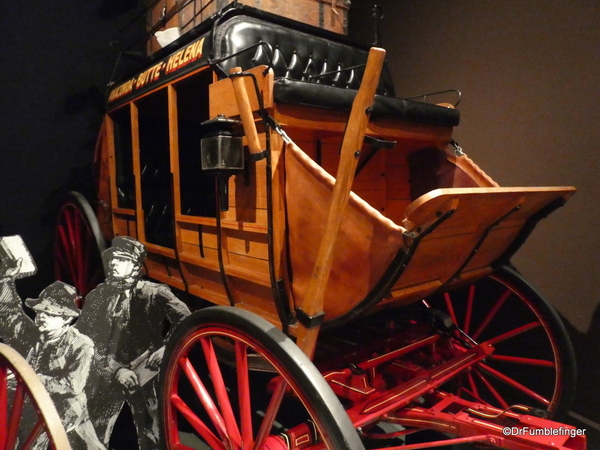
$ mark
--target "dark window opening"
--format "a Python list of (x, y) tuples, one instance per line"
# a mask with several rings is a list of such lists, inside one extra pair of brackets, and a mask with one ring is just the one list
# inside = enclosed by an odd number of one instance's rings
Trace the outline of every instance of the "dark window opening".
[(181, 197), (181, 214), (206, 217), (217, 217), (216, 204), (215, 181), (214, 177), (203, 173), (201, 167), (200, 141), (202, 137), (201, 123), (209, 119), (209, 94), (208, 87), (212, 80), (212, 71), (206, 70), (175, 85), (177, 95), (179, 154), (180, 187)]
[(148, 242), (174, 249), (174, 224), (172, 194), (172, 183), (170, 167), (170, 156), (168, 116), (168, 100), (167, 89), (161, 89), (155, 93), (143, 98), (136, 102), (138, 113), (141, 176), (142, 206), (144, 213), (145, 235)]
[(117, 205), (122, 208), (134, 209), (135, 205), (135, 188), (133, 166), (132, 147), (130, 106), (126, 105), (109, 115), (113, 123), (116, 171)]

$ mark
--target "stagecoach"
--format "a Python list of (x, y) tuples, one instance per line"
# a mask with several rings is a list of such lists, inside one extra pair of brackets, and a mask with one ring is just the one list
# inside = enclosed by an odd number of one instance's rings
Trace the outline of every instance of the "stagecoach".
[[(422, 448), (469, 443), (511, 449), (585, 449), (585, 437), (560, 422), (574, 398), (575, 366), (571, 344), (557, 313), (513, 268), (509, 261), (538, 223), (575, 193), (572, 187), (501, 187), (471, 160), (452, 138), (460, 116), (453, 102), (432, 103), (433, 95), (411, 100), (395, 97), (383, 50), (358, 44), (337, 31), (309, 25), (236, 3), (188, 27), (183, 35), (160, 50), (154, 40), (148, 47), (152, 55), (146, 68), (109, 87), (106, 115), (96, 149), (97, 198), (87, 200), (75, 192), (62, 207), (56, 232), (57, 275), (85, 294), (98, 283), (102, 270), (99, 255), (111, 237), (128, 234), (147, 245), (146, 275), (188, 295), (194, 313), (177, 328), (164, 357), (160, 413), (165, 447), (171, 449), (336, 449)], [(339, 20), (347, 11), (340, 5), (327, 20)], [(173, 15), (163, 13), (160, 26), (167, 27)], [(321, 9), (330, 2), (314, 1)]]

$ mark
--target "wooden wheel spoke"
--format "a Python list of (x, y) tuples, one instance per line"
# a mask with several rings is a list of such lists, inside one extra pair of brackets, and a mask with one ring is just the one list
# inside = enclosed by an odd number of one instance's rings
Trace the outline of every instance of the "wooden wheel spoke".
[(242, 443), (241, 438), (240, 431), (237, 424), (219, 365), (214, 349), (212, 341), (208, 338), (202, 338), (200, 341), (204, 351), (205, 358), (207, 363), (213, 386), (225, 425), (228, 437), (240, 448)]
[(65, 223), (67, 230), (68, 243), (71, 249), (74, 249), (76, 244), (74, 240), (75, 232), (73, 225), (73, 214), (72, 207), (70, 207), (65, 209), (64, 223)]
[(60, 210), (55, 232), (54, 253), (55, 262), (54, 266), (56, 279), (67, 282), (77, 288), (78, 294), (84, 297), (104, 276), (101, 260), (101, 253), (105, 250), (104, 239), (101, 233), (100, 228), (92, 208), (82, 195), (72, 191)]
[[(160, 419), (167, 450), (188, 450), (180, 442), (185, 432), (191, 447), (236, 450), (288, 449), (286, 442), (291, 440), (290, 448), (329, 448), (339, 450), (365, 450), (348, 415), (319, 371), (293, 341), (268, 321), (240, 308), (213, 306), (193, 313), (179, 324), (166, 348), (162, 376)], [(235, 436), (228, 434), (230, 429), (234, 430)], [(229, 419), (237, 421), (227, 424)]]
[(250, 393), (248, 359), (248, 350), (246, 345), (236, 340), (235, 348), (237, 375), (237, 379), (239, 402), (240, 413), (241, 431), (243, 442), (246, 443), (248, 448), (252, 448), (254, 441), (253, 437), (252, 418), (252, 409)]
[[(70, 274), (75, 274), (75, 267), (74, 260), (72, 252), (73, 252), (73, 247), (69, 247), (70, 243), (69, 244), (70, 238), (65, 234), (65, 230), (64, 226), (59, 226), (58, 230), (62, 241), (65, 245), (63, 248), (66, 250), (64, 254), (68, 268)], [(70, 280), (73, 281), (75, 280)]]
[(487, 326), (493, 319), (496, 315), (499, 310), (504, 304), (505, 302), (512, 293), (512, 291), (508, 289), (506, 290), (490, 310), (480, 325), (477, 330), (472, 336), (473, 339), (477, 341), (482, 332), (484, 331)]
[(228, 440), (227, 429), (223, 418), (201, 379), (188, 358), (182, 358), (179, 363), (192, 386), (198, 398), (206, 410), (211, 421), (217, 430), (222, 439)]
[(44, 425), (42, 420), (38, 420), (34, 427), (27, 438), (24, 443), (21, 447), (22, 450), (32, 450), (38, 439), (41, 436), (44, 429)]
[(479, 396), (479, 391), (475, 392), (471, 390), (467, 389), (463, 387), (462, 389), (461, 387), (461, 391), (467, 394), (478, 402), (486, 405), (490, 405), (490, 403), (486, 401)]
[(469, 385), (474, 395), (478, 398), (480, 398), (479, 394), (472, 372), (468, 372), (467, 376), (469, 383)]
[(444, 293), (444, 296), (446, 307), (451, 318), (454, 324), (455, 324), (460, 327), (461, 325), (458, 321), (456, 316), (452, 299), (449, 293)]
[(220, 450), (225, 450), (225, 447), (219, 439), (197, 416), (178, 395), (174, 394), (170, 398), (171, 405), (176, 408), (187, 421), (213, 449)]
[(188, 358), (182, 358), (179, 363), (187, 377), (200, 401), (206, 410), (211, 421), (223, 439), (227, 439), (227, 428), (219, 410), (207, 390), (191, 362)]
[[(50, 447), (54, 450), (70, 450), (71, 447), (59, 416), (51, 399), (44, 386), (34, 371), (17, 351), (4, 344), (0, 343), (0, 402), (2, 406), (2, 419), (0, 441), (0, 450), (14, 450), (17, 438), (20, 437), (19, 450)], [(30, 407), (36, 412), (35, 419), (26, 421), (22, 420), (23, 412)], [(14, 391), (11, 384), (15, 384)]]
[(7, 423), (8, 427), (6, 431), (6, 438), (5, 449), (14, 449), (18, 435), (18, 430), (21, 420), (25, 395), (25, 389), (23, 384), (18, 383), (15, 391), (9, 418)]
[(270, 433), (281, 405), (287, 387), (287, 383), (284, 378), (279, 378), (276, 382), (274, 389), (262, 422), (254, 445), (253, 450), (258, 450), (262, 449), (267, 438)]
[(494, 377), (508, 385), (516, 389), (530, 397), (547, 406), (547, 405), (551, 404), (549, 400), (527, 387), (510, 377), (482, 363), (479, 366), (481, 370), (485, 371)]
[(476, 285), (470, 285), (467, 302), (467, 307), (465, 313), (465, 318), (464, 323), (462, 328), (465, 333), (469, 335), (473, 309), (473, 305), (475, 294)]
[(477, 376), (488, 390), (498, 402), (502, 408), (507, 409), (511, 406), (509, 405), (493, 386), (490, 382), (480, 371), (475, 371)]
[(514, 337), (519, 335), (525, 332), (541, 326), (541, 322), (531, 322), (521, 326), (488, 340), (488, 341), (492, 346), (498, 343)]
[(505, 355), (493, 354), (489, 357), (495, 360), (518, 364), (547, 367), (555, 368), (556, 364), (552, 361), (530, 358), (511, 356)]
[[(455, 383), (447, 385), (449, 389), (460, 395), (470, 395), (477, 400), (499, 408), (505, 408), (512, 404), (532, 404), (545, 410), (550, 418), (567, 413), (574, 398), (574, 384), (576, 376), (574, 354), (569, 336), (559, 316), (551, 305), (510, 266), (504, 266), (488, 276), (445, 293), (437, 294), (425, 300), (433, 307), (444, 310), (462, 330), (466, 334), (481, 345), (490, 345), (495, 349), (484, 362), (480, 362)], [(454, 351), (462, 351), (464, 341), (455, 329), (453, 334), (446, 335)]]

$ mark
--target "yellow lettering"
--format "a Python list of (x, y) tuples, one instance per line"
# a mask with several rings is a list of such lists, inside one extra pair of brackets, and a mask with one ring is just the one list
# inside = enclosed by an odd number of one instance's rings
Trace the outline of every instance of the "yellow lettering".
[(168, 61), (166, 67), (165, 72), (168, 73), (169, 73), (174, 70), (173, 67), (174, 56), (171, 56)]
[(204, 38), (203, 38), (195, 44), (195, 48), (191, 56), (193, 60), (200, 58), (202, 55), (202, 50), (203, 46)]
[(136, 79), (135, 83), (135, 87), (136, 89), (140, 88), (143, 84), (143, 77), (144, 73), (140, 73)]
[(162, 63), (161, 63), (152, 67), (150, 73), (150, 81), (155, 81), (159, 78), (160, 74), (160, 70), (162, 66)]
[(185, 50), (182, 60), (182, 64), (186, 64), (190, 59), (190, 51), (193, 46), (188, 46)]
[(181, 50), (168, 58), (166, 65), (161, 63), (153, 68), (154, 72), (151, 78), (156, 79), (160, 76), (159, 72), (164, 68), (165, 73), (170, 73), (194, 61), (202, 56), (202, 50), (204, 39), (204, 37), (198, 41)]
[(180, 61), (181, 57), (182, 51), (180, 51), (175, 54), (174, 69), (180, 68), (179, 67), (181, 63)]
[(134, 80), (129, 80), (131, 81), (126, 82), (112, 90), (109, 96), (108, 102), (109, 101), (110, 102), (114, 101), (119, 98), (128, 94), (132, 91), (133, 87)]

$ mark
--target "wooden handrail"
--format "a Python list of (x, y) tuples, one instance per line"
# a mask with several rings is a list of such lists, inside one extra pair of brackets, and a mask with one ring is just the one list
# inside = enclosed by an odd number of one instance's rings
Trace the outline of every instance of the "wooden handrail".
[[(249, 99), (244, 80), (242, 76), (234, 76), (231, 77), (241, 119), (245, 135), (247, 139), (249, 150), (252, 155), (260, 154), (262, 151)], [(230, 74), (233, 75), (242, 73), (242, 69), (239, 67), (230, 69)]]
[[(378, 48), (370, 48), (366, 67), (360, 87), (354, 100), (342, 143), (340, 158), (325, 227), (324, 235), (321, 239), (317, 256), (308, 288), (301, 305), (301, 314), (306, 317), (317, 317), (323, 314), (323, 307), (326, 288), (333, 260), (333, 251), (340, 226), (344, 210), (348, 202), (361, 149), (369, 119), (374, 98), (385, 58), (385, 50)], [(320, 326), (306, 326), (301, 324), (298, 329), (297, 342), (298, 346), (312, 359)]]

